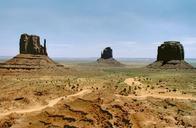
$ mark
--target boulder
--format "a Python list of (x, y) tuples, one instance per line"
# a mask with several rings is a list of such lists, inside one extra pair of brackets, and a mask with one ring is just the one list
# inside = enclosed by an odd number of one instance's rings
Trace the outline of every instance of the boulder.
[(176, 41), (167, 41), (165, 42), (159, 46), (158, 45), (158, 49), (157, 60), (151, 64), (146, 67), (151, 68), (159, 68), (174, 69), (181, 68), (185, 69), (189, 68), (193, 68), (193, 66), (192, 66), (185, 61), (184, 58), (184, 50), (183, 46), (180, 42)]
[(46, 40), (44, 40), (44, 46), (41, 45), (40, 41), (40, 37), (35, 35), (22, 34), (20, 38), (20, 54), (29, 54), (40, 55), (44, 55), (48, 56), (47, 55)]

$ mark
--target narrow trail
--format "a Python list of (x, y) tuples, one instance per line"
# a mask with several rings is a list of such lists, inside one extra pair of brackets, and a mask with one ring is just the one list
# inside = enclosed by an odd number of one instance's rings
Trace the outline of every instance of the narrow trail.
[(151, 94), (145, 94), (147, 95), (137, 96), (139, 98), (143, 98), (152, 97), (162, 99), (172, 99), (185, 100), (191, 100), (196, 101), (196, 98), (195, 98), (191, 96), (183, 96), (185, 97), (181, 96), (177, 96), (165, 95)]
[[(164, 94), (155, 94), (157, 93), (151, 94), (145, 93), (145, 91), (143, 91), (141, 95), (136, 96), (134, 95), (124, 96), (122, 97), (136, 98), (146, 99), (146, 98), (150, 97), (162, 99), (171, 99), (186, 100), (191, 100), (196, 101), (196, 98), (190, 95), (177, 95), (173, 93), (167, 92)], [(132, 78), (129, 78), (125, 80), (124, 83), (129, 84), (127, 85), (131, 86), (133, 82), (138, 85), (143, 85), (141, 82), (137, 81)], [(121, 97), (123, 96), (121, 95), (116, 95), (117, 97)]]
[(122, 95), (117, 94), (114, 96), (119, 97), (123, 97), (132, 98), (141, 99), (145, 99), (149, 97), (157, 98), (162, 99), (170, 99), (185, 100), (191, 100), (196, 101), (196, 98), (191, 97), (187, 97), (173, 96), (162, 95), (158, 95), (154, 94), (153, 96), (153, 94), (149, 95), (151, 94), (147, 95), (149, 94), (138, 96), (130, 95), (126, 96), (122, 96)]
[(77, 93), (66, 96), (56, 98), (52, 100), (48, 101), (48, 104), (43, 106), (39, 105), (35, 106), (32, 106), (31, 108), (19, 110), (12, 110), (8, 112), (2, 113), (0, 113), (0, 118), (4, 117), (5, 116), (9, 115), (13, 113), (22, 114), (26, 113), (37, 112), (42, 110), (48, 107), (52, 107), (57, 104), (60, 100), (67, 100), (72, 101), (77, 98), (80, 98), (87, 94), (91, 93), (92, 91), (88, 89), (84, 89), (86, 90), (83, 90)]

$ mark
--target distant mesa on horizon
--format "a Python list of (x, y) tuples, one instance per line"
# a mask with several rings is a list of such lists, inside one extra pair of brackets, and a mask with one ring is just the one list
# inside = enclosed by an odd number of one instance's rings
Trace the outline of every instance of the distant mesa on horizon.
[(187, 63), (184, 59), (184, 49), (182, 44), (178, 41), (165, 41), (164, 43), (159, 46), (158, 47), (157, 60), (151, 64), (146, 67), (151, 68), (157, 68), (174, 69), (186, 69), (193, 68), (193, 66)]
[(101, 53), (101, 57), (98, 59), (97, 60), (98, 64), (105, 64), (103, 65), (107, 64), (105, 65), (118, 66), (123, 66), (123, 64), (122, 64), (118, 61), (113, 58), (113, 49), (112, 51), (111, 47), (106, 47)]

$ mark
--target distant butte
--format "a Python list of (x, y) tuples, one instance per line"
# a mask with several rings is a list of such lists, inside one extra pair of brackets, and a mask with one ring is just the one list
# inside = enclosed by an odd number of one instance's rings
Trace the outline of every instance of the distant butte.
[(113, 58), (113, 53), (111, 48), (110, 47), (106, 47), (101, 54), (101, 58), (104, 59), (108, 59)]
[(106, 47), (101, 53), (101, 58), (97, 59), (97, 62), (100, 64), (104, 64), (114, 66), (123, 66), (123, 64), (122, 64), (113, 58), (113, 51), (110, 47)]
[(53, 69), (56, 67), (63, 67), (63, 66), (58, 64), (48, 57), (48, 55), (46, 45), (46, 41), (44, 38), (44, 46), (41, 45), (40, 41), (40, 37), (35, 35), (22, 34), (20, 38), (19, 49), (20, 54), (16, 55), (16, 56), (9, 60), (4, 63), (0, 63), (0, 69), (24, 69), (28, 70), (35, 69), (48, 69), (52, 68)]
[(149, 68), (159, 68), (174, 69), (178, 69), (178, 68), (182, 69), (186, 69), (193, 68), (193, 66), (192, 66), (185, 61), (184, 58), (184, 50), (183, 46), (180, 42), (176, 41), (167, 41), (165, 42), (158, 47), (158, 49), (157, 60), (153, 63), (147, 66)]

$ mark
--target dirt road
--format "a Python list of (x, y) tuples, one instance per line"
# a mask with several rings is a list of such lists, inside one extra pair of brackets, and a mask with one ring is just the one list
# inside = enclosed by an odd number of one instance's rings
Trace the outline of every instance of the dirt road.
[(35, 106), (33, 106), (30, 108), (18, 110), (13, 110), (3, 113), (0, 114), (0, 118), (4, 117), (5, 116), (9, 115), (13, 113), (21, 114), (35, 112), (40, 111), (48, 107), (52, 107), (57, 104), (60, 100), (71, 100), (71, 101), (75, 99), (76, 98), (80, 98), (87, 94), (91, 92), (92, 91), (88, 89), (84, 89), (86, 90), (83, 90), (77, 93), (66, 96), (56, 98), (48, 101), (48, 104), (43, 106), (39, 105)]

